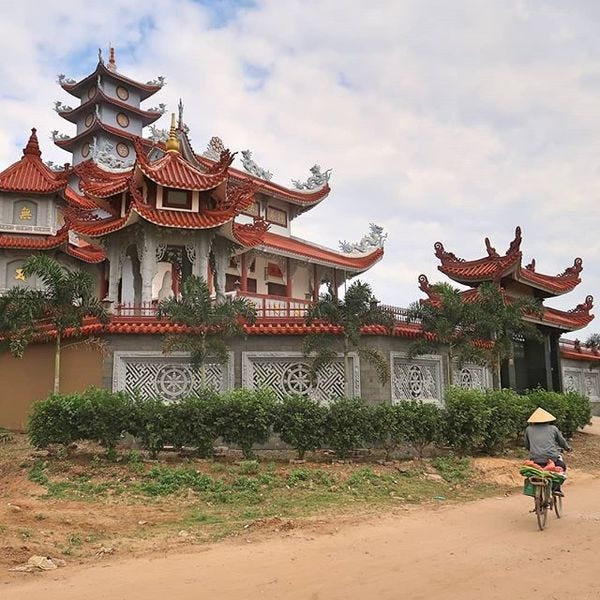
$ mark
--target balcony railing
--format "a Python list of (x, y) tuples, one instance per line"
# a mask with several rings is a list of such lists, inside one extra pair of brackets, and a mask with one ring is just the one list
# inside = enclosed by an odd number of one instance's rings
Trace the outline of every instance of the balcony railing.
[[(287, 319), (304, 319), (308, 310), (313, 304), (311, 300), (271, 296), (249, 292), (236, 294), (248, 298), (255, 306), (258, 320)], [(156, 316), (158, 305), (156, 301), (148, 303), (137, 304), (131, 303), (119, 303), (114, 305), (112, 313), (116, 316), (126, 318), (152, 318)], [(397, 322), (406, 322), (408, 312), (406, 308), (387, 305), (380, 306), (390, 311)]]

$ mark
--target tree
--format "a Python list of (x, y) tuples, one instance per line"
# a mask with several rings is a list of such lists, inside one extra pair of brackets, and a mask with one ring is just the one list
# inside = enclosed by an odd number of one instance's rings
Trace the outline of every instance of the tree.
[(447, 383), (453, 385), (453, 363), (463, 364), (467, 362), (487, 364), (494, 371), (495, 387), (499, 387), (501, 361), (513, 356), (513, 345), (515, 338), (540, 339), (540, 333), (533, 324), (523, 318), (527, 315), (540, 315), (541, 305), (536, 300), (525, 298), (506, 298), (498, 286), (489, 282), (482, 283), (477, 289), (477, 293), (466, 297), (457, 289), (446, 283), (429, 285), (425, 277), (421, 276), (421, 287), (430, 297), (426, 300), (411, 304), (408, 311), (408, 320), (420, 321), (424, 335), (410, 345), (408, 355), (412, 357), (437, 351), (441, 346), (448, 349)]
[(53, 390), (56, 395), (60, 389), (60, 364), (65, 332), (69, 329), (80, 329), (86, 317), (94, 317), (102, 323), (108, 322), (109, 316), (99, 300), (94, 294), (95, 279), (88, 273), (68, 268), (48, 255), (33, 255), (26, 260), (23, 267), (23, 275), (27, 278), (37, 276), (43, 284), (43, 289), (35, 289), (16, 287), (9, 289), (0, 299), (0, 328), (3, 338), (3, 345), (15, 356), (21, 358), (26, 348), (34, 339), (42, 337), (51, 332), (55, 334), (54, 381)]
[(311, 370), (314, 378), (318, 371), (334, 361), (337, 355), (334, 349), (335, 342), (341, 339), (344, 359), (344, 378), (347, 386), (350, 380), (349, 373), (349, 353), (353, 350), (357, 352), (360, 358), (370, 362), (375, 368), (382, 383), (389, 381), (390, 369), (386, 356), (380, 351), (364, 342), (361, 329), (367, 325), (382, 325), (390, 332), (394, 325), (393, 313), (379, 306), (368, 284), (357, 280), (347, 290), (343, 301), (335, 296), (330, 288), (328, 292), (321, 295), (319, 299), (307, 312), (306, 323), (310, 325), (317, 321), (323, 321), (340, 327), (340, 334), (331, 334), (313, 333), (306, 336), (303, 346), (304, 355), (311, 359)]
[(158, 318), (168, 318), (174, 322), (191, 328), (192, 332), (183, 334), (170, 334), (165, 337), (163, 348), (164, 353), (179, 350), (191, 353), (191, 366), (200, 372), (202, 386), (205, 386), (206, 375), (205, 366), (209, 356), (221, 364), (228, 362), (228, 348), (225, 340), (234, 336), (243, 334), (242, 319), (253, 324), (256, 317), (255, 306), (246, 298), (226, 298), (224, 302), (216, 303), (211, 296), (207, 283), (203, 278), (191, 275), (183, 283), (180, 298), (171, 297), (161, 301), (158, 310)]

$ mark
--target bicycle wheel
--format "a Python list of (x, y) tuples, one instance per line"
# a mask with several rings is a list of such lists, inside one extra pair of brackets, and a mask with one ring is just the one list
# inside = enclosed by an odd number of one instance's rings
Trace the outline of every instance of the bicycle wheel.
[(540, 485), (536, 485), (535, 496), (535, 511), (539, 530), (543, 530), (545, 528), (547, 517), (546, 486)]
[(562, 501), (562, 497), (555, 494), (553, 494), (553, 503), (554, 511), (556, 515), (557, 518), (561, 518), (561, 516), (563, 512)]

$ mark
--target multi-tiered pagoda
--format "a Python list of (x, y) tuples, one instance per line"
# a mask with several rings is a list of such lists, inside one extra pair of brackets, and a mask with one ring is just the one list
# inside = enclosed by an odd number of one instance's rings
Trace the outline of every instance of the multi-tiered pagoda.
[[(72, 154), (70, 163), (56, 170), (43, 163), (34, 130), (21, 160), (0, 174), (0, 291), (13, 285), (36, 285), (35, 281), (24, 282), (21, 269), (24, 258), (32, 251), (43, 250), (68, 257), (63, 260), (96, 264), (100, 296), (110, 302), (115, 315), (150, 315), (161, 298), (178, 293), (181, 280), (192, 273), (206, 278), (218, 299), (231, 292), (253, 297), (265, 316), (289, 315), (317, 297), (322, 282), (329, 282), (335, 290), (347, 279), (369, 268), (383, 256), (383, 236), (377, 227), (358, 244), (345, 246), (343, 251), (330, 250), (291, 235), (291, 221), (326, 198), (329, 193), (329, 171), (322, 172), (316, 164), (307, 182), (295, 181), (292, 188), (271, 182), (271, 173), (257, 166), (248, 150), (242, 153), (243, 170), (231, 167), (235, 156), (215, 137), (202, 155), (195, 152), (191, 145), (181, 103), (168, 131), (151, 125), (166, 111), (163, 104), (145, 110), (140, 104), (162, 89), (164, 77), (142, 84), (119, 73), (112, 47), (106, 64), (100, 56), (95, 71), (78, 82), (59, 75), (60, 87), (80, 101), (75, 108), (56, 101), (54, 110), (77, 128), (73, 136), (52, 132), (56, 145)], [(152, 127), (150, 137), (142, 137), (145, 126)]]
[[(453, 253), (446, 251), (440, 241), (435, 244), (435, 255), (440, 261), (439, 270), (457, 283), (472, 287), (464, 292), (465, 300), (477, 292), (477, 287), (484, 282), (493, 282), (501, 288), (508, 302), (513, 297), (528, 297), (543, 301), (572, 291), (581, 282), (582, 258), (576, 258), (571, 266), (558, 275), (548, 275), (537, 272), (535, 258), (523, 268), (521, 245), (522, 240), (521, 229), (517, 226), (514, 237), (504, 255), (499, 254), (486, 237), (485, 242), (487, 256), (470, 261), (459, 258)], [(542, 305), (542, 313), (524, 315), (524, 319), (534, 322), (542, 335), (543, 341), (527, 340), (514, 340), (514, 358), (502, 365), (501, 379), (503, 387), (510, 387), (520, 391), (540, 386), (546, 389), (559, 391), (563, 389), (559, 339), (562, 334), (580, 329), (588, 325), (594, 317), (590, 313), (594, 299), (589, 295), (583, 303), (568, 312)], [(421, 276), (421, 289), (430, 294), (427, 279)]]

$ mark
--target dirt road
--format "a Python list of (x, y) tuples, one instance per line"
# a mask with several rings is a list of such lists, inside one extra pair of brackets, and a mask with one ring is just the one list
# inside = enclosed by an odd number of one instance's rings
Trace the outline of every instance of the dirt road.
[(600, 596), (600, 576), (597, 569), (600, 544), (600, 480), (588, 476), (574, 477), (567, 487), (564, 519), (558, 520), (551, 514), (546, 532), (537, 531), (528, 499), (519, 494), (454, 506), (418, 507), (364, 520), (357, 524), (299, 529), (262, 539), (255, 535), (196, 549), (194, 553), (99, 562), (97, 566), (71, 567), (35, 576), (20, 574), (0, 588), (2, 600), (149, 600), (159, 599), (196, 600), (200, 598), (224, 600), (272, 599), (305, 600), (403, 599), (486, 600), (552, 599), (595, 600)]

